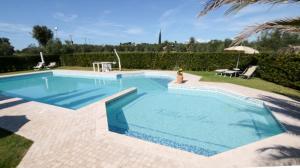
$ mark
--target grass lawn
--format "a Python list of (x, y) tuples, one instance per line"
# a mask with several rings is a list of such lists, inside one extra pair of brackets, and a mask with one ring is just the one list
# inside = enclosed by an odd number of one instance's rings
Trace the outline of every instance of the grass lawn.
[(36, 72), (33, 70), (26, 70), (24, 71), (20, 71), (8, 72), (0, 73), (0, 77), (2, 75), (7, 75), (18, 74), (23, 73)]
[(17, 167), (17, 166), (32, 144), (33, 142), (25, 138), (20, 136), (4, 130), (0, 128), (0, 167), (6, 168), (10, 168)]
[(227, 77), (229, 76), (225, 77), (215, 75), (215, 72), (195, 71), (189, 71), (187, 72), (193, 74), (197, 75), (202, 76), (202, 81), (217, 82), (222, 82), (235, 84), (244, 86), (248, 87), (262, 90), (276, 93), (300, 100), (300, 91), (286, 87), (270, 82), (263, 80), (259, 78), (244, 79), (236, 77), (231, 77), (233, 78)]

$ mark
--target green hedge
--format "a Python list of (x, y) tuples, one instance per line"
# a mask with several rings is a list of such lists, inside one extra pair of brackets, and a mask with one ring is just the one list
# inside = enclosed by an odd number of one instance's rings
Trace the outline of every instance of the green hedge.
[(266, 55), (260, 57), (258, 63), (259, 67), (258, 72), (261, 78), (266, 80), (286, 86), (300, 90), (300, 55), (272, 55), (268, 56)]
[[(252, 55), (233, 53), (153, 53), (142, 53), (134, 52), (132, 53), (119, 53), (120, 57), (121, 57), (122, 67), (128, 69), (155, 69), (172, 70), (176, 67), (182, 68), (185, 70), (194, 70), (209, 71), (221, 68), (233, 68), (235, 67), (238, 56), (240, 56), (240, 63), (239, 68), (244, 69), (250, 65), (260, 65), (256, 74), (260, 78), (279, 84), (297, 89), (300, 89), (300, 55), (272, 55), (266, 54)], [(45, 58), (46, 63), (54, 61), (59, 63), (64, 66), (76, 66), (91, 67), (93, 61), (117, 61), (116, 56), (112, 53), (105, 53), (79, 53), (71, 55), (64, 55), (60, 56), (56, 55), (46, 55)], [(40, 56), (11, 56), (9, 57), (0, 57), (0, 72), (24, 70), (32, 69), (40, 60)]]
[[(0, 59), (0, 72), (8, 72), (15, 71), (28, 70), (33, 69), (34, 66), (38, 64), (37, 63), (41, 61), (40, 56), (4, 56), (6, 57), (1, 56)], [(59, 55), (45, 55), (44, 58), (47, 65), (50, 62), (55, 62), (59, 63), (60, 59), (59, 60)]]
[[(122, 67), (129, 69), (168, 69), (172, 70), (176, 67), (180, 67), (186, 70), (213, 70), (219, 68), (231, 68), (235, 67), (237, 59), (240, 54), (226, 53), (119, 53), (121, 59)], [(82, 66), (86, 67), (91, 66), (93, 61), (117, 61), (116, 56), (112, 53), (88, 53), (84, 54), (65, 55), (61, 56), (61, 61), (62, 65), (67, 66)], [(240, 67), (244, 68), (251, 64), (256, 64), (257, 60), (255, 56), (251, 55), (241, 54), (240, 57)]]

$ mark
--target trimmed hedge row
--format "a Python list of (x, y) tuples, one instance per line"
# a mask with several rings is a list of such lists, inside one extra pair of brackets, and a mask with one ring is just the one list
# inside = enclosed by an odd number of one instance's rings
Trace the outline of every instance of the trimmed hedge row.
[(258, 71), (261, 78), (266, 80), (269, 81), (300, 90), (300, 55), (279, 55), (275, 56), (263, 56), (259, 57), (259, 59), (258, 63), (259, 67)]
[[(0, 72), (10, 72), (15, 71), (28, 70), (33, 69), (34, 66), (38, 64), (37, 63), (41, 61), (41, 60), (40, 56), (7, 56), (3, 57), (4, 56), (0, 57)], [(55, 62), (59, 63), (60, 59), (58, 58), (61, 56), (57, 55), (45, 55), (44, 58), (47, 65), (50, 62)]]
[[(235, 53), (175, 53), (119, 53), (121, 59), (122, 67), (129, 69), (168, 69), (172, 70), (176, 67), (180, 67), (186, 70), (204, 70), (209, 71), (214, 69), (227, 67), (228, 68), (232, 68), (236, 66), (236, 62), (239, 54)], [(91, 66), (93, 61), (117, 61), (116, 56), (112, 53), (88, 53), (84, 54), (65, 55), (61, 56), (61, 61), (62, 65), (69, 66), (82, 66), (86, 67)], [(257, 60), (255, 56), (251, 55), (241, 54), (240, 57), (240, 67), (244, 68), (251, 64), (256, 64)]]
[[(260, 65), (256, 75), (266, 80), (300, 90), (300, 55), (272, 55), (266, 54), (252, 55), (233, 53), (153, 53), (141, 53), (135, 52), (133, 53), (119, 53), (122, 64), (122, 68), (131, 69), (155, 69), (172, 70), (177, 67), (183, 68), (185, 71), (190, 70), (194, 70), (209, 71), (222, 68), (235, 68), (237, 59), (240, 55), (240, 61), (239, 68), (244, 69), (250, 65)], [(46, 63), (54, 61), (59, 63), (64, 66), (82, 66), (87, 67), (92, 66), (93, 61), (117, 61), (116, 56), (112, 53), (78, 53), (71, 55), (64, 55), (60, 56), (56, 55), (46, 55), (45, 58)], [(40, 56), (22, 56), (18, 57), (14, 56), (8, 57), (0, 57), (0, 72), (4, 72), (24, 70), (32, 69), (40, 60)]]

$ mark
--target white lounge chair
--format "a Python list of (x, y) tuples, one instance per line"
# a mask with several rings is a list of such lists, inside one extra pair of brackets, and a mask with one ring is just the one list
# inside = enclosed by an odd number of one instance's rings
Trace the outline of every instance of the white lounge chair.
[(251, 66), (245, 70), (240, 76), (243, 78), (250, 79), (248, 78), (252, 77), (257, 68), (257, 66)]
[(56, 67), (56, 62), (49, 62), (51, 63), (47, 66), (45, 67), (48, 69), (50, 69)]
[(38, 62), (38, 64), (32, 68), (35, 70), (39, 70), (43, 68), (44, 64), (43, 62)]
[(216, 71), (215, 69), (216, 75), (221, 74), (219, 75), (224, 75), (222, 74), (226, 71), (228, 71), (228, 69), (217, 69)]
[(227, 75), (231, 76), (229, 77), (231, 78), (234, 74), (235, 78), (240, 71), (232, 70), (228, 70), (224, 72), (223, 71), (224, 77)]

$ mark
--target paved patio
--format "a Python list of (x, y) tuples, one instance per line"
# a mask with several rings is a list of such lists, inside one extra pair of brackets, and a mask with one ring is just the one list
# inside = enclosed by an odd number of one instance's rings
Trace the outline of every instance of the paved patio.
[[(203, 82), (199, 82), (199, 77), (185, 73), (186, 84), (180, 85), (171, 82), (168, 87), (205, 88), (223, 90), (237, 94), (263, 100), (272, 111), (275, 116), (286, 128), (287, 132), (253, 143), (225, 152), (210, 157), (206, 157), (141, 140), (108, 131), (106, 118), (105, 101), (108, 101), (127, 92), (131, 92), (135, 88), (129, 89), (100, 101), (89, 105), (78, 110), (72, 110), (42, 103), (14, 98), (0, 96), (0, 127), (14, 132), (34, 141), (34, 143), (19, 165), (19, 167), (29, 168), (52, 167), (131, 167), (239, 167), (260, 166), (279, 165), (300, 164), (300, 103), (284, 96), (232, 84)], [(143, 72), (155, 74), (156, 73), (176, 76), (176, 72), (166, 71), (134, 71), (121, 73), (136, 73)], [(59, 70), (61, 72), (89, 74), (95, 74), (94, 72), (90, 72)], [(120, 73), (118, 72), (111, 72), (110, 75)], [(96, 74), (103, 75), (101, 72)]]

